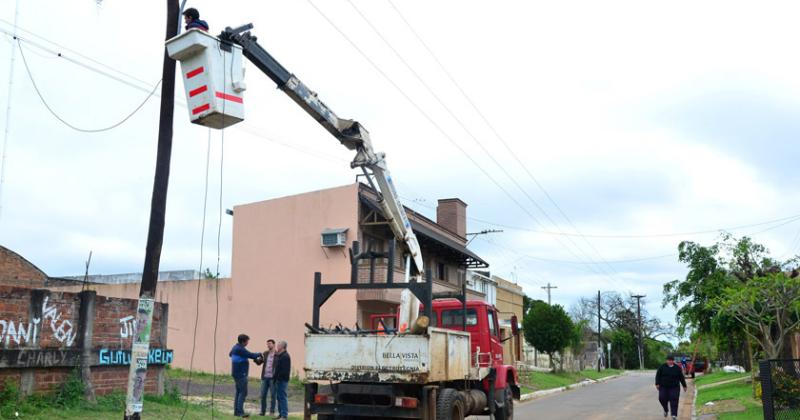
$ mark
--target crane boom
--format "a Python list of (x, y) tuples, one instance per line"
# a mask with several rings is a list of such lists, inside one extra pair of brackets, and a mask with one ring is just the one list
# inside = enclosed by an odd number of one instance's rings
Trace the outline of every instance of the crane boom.
[(219, 36), (221, 42), (233, 43), (242, 47), (242, 54), (271, 79), (286, 94), (347, 148), (356, 151), (356, 155), (351, 164), (352, 168), (360, 167), (369, 177), (368, 168), (377, 185), (380, 196), (380, 204), (390, 227), (395, 237), (403, 242), (413, 264), (411, 275), (418, 278), (424, 271), (423, 261), (419, 244), (396, 190), (387, 166), (384, 153), (375, 152), (372, 146), (369, 133), (359, 122), (338, 117), (327, 105), (318, 98), (317, 94), (286, 69), (259, 44), (256, 37), (249, 32), (253, 25), (247, 24), (236, 28), (227, 27)]

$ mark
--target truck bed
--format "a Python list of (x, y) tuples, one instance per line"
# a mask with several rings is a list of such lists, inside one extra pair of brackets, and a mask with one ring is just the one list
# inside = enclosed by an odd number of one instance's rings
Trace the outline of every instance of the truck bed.
[(340, 334), (306, 334), (305, 339), (306, 358), (304, 370), (307, 380), (424, 384), (434, 382), (473, 379), (478, 379), (479, 369), (471, 367), (470, 333), (430, 327), (425, 335), (382, 335), (374, 334), (357, 336)]

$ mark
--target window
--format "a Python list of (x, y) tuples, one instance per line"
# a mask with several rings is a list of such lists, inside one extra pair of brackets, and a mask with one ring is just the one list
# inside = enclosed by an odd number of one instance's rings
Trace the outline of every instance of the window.
[(490, 335), (495, 336), (497, 336), (497, 329), (496, 324), (495, 315), (494, 311), (490, 310), (488, 312), (488, 320)]
[(437, 274), (438, 274), (437, 278), (440, 280), (446, 280), (446, 276), (447, 272), (445, 264), (440, 262), (439, 264), (438, 262), (438, 267)]
[[(462, 327), (463, 310), (459, 309), (457, 310), (448, 310), (442, 311), (441, 322), (441, 327)], [(473, 326), (477, 325), (477, 314), (476, 310), (472, 309), (468, 309), (467, 312), (466, 326)]]
[(437, 312), (433, 311), (432, 311), (431, 315), (430, 324), (431, 327), (438, 327), (438, 316)]

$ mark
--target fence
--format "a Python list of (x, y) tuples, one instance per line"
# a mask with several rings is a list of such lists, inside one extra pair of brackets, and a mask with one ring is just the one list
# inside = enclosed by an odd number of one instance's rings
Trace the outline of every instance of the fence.
[(765, 420), (800, 420), (800, 359), (765, 360), (759, 363), (764, 417)]

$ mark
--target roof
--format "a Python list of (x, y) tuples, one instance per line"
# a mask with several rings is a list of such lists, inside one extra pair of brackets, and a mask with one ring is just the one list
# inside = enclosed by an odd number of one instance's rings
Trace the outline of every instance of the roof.
[(349, 228), (330, 228), (322, 230), (322, 234), (338, 234), (347, 232)]
[[(445, 255), (459, 262), (459, 265), (466, 268), (484, 268), (489, 267), (489, 264), (465, 246), (432, 229), (424, 224), (410, 218), (411, 225), (419, 241), (421, 246), (434, 249), (437, 253)], [(363, 194), (359, 194), (361, 202), (382, 215), (383, 211), (378, 204), (374, 202)]]

